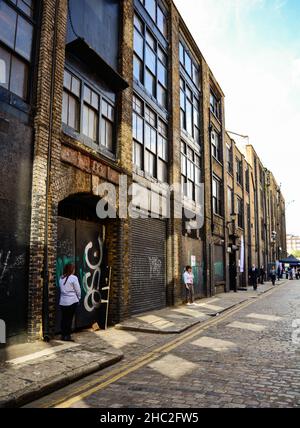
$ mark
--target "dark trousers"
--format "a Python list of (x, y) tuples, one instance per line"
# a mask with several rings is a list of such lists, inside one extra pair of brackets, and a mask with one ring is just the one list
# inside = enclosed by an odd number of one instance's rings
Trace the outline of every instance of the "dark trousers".
[(187, 302), (190, 303), (194, 303), (194, 288), (193, 284), (188, 284), (186, 287), (188, 287), (188, 289), (186, 288), (186, 294)]
[(273, 285), (275, 285), (276, 281), (276, 275), (271, 275), (271, 280)]
[(251, 278), (250, 280), (250, 284), (253, 286), (254, 290), (257, 290), (258, 285), (257, 283), (257, 279)]
[(67, 337), (71, 335), (72, 322), (75, 314), (76, 308), (78, 304), (76, 302), (75, 304), (68, 306), (60, 306), (62, 314), (61, 325), (61, 333), (63, 337)]

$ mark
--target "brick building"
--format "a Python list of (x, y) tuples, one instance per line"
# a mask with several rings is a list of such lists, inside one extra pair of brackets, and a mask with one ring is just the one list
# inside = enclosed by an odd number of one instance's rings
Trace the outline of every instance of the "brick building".
[(300, 237), (294, 235), (288, 234), (287, 237), (287, 251), (289, 255), (294, 253), (300, 251)]
[[(209, 296), (247, 284), (247, 269), (252, 263), (268, 265), (285, 253), (284, 200), (272, 174), (263, 167), (252, 146), (247, 146), (243, 154), (226, 131), (223, 92), (172, 1), (154, 0), (81, 0), (15, 1), (1, 0), (0, 5), (0, 127), (1, 170), (0, 203), (0, 315), (7, 323), (10, 336), (26, 331), (31, 338), (50, 337), (59, 329), (57, 281), (66, 263), (73, 262), (83, 290), (83, 300), (77, 315), (76, 327), (85, 327), (98, 320), (101, 310), (99, 290), (110, 285), (108, 321), (113, 324), (131, 315), (179, 303), (183, 301), (182, 273), (186, 264), (193, 264), (197, 297)], [(121, 204), (133, 202), (121, 189), (124, 183), (134, 189), (141, 185), (146, 190), (140, 204), (132, 206), (133, 216), (120, 215)], [(110, 212), (118, 211), (117, 218), (101, 219), (97, 213), (99, 199)], [(116, 186), (116, 199), (107, 201), (103, 190), (109, 184)], [(192, 227), (200, 212), (204, 221), (201, 227)], [(180, 192), (169, 191), (169, 186), (179, 186)], [(136, 218), (142, 213), (146, 218)]]

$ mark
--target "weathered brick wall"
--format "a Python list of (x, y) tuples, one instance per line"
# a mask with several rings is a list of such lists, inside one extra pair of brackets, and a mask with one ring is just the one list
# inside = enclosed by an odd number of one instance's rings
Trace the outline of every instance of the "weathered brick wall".
[[(132, 182), (132, 139), (133, 23), (133, 0), (121, 1), (119, 72), (129, 84), (129, 88), (117, 96), (118, 123), (117, 128), (117, 162), (108, 161), (78, 141), (66, 136), (61, 129), (61, 119), (67, 14), (67, 0), (49, 0), (43, 1), (39, 58), (37, 76), (36, 113), (34, 123), (35, 132), (33, 174), (29, 290), (29, 315), (28, 330), (31, 338), (41, 337), (42, 333), (43, 269), (45, 244), (47, 163), (49, 144), (51, 148), (51, 170), (48, 193), (48, 248), (50, 331), (53, 331), (55, 310), (55, 268), (57, 237), (57, 212), (59, 202), (71, 195), (82, 193), (97, 195), (97, 187), (104, 179), (118, 185), (119, 174), (126, 174), (129, 186)], [(205, 223), (202, 231), (203, 245), (204, 276), (208, 295), (215, 294), (215, 286), (213, 276), (213, 245), (222, 241), (226, 252), (228, 244), (228, 235), (226, 227), (227, 218), (222, 219), (212, 215), (211, 208), (211, 180), (213, 171), (224, 181), (224, 201), (227, 208), (227, 181), (225, 168), (211, 159), (210, 125), (212, 120), (222, 136), (224, 160), (225, 165), (225, 123), (224, 96), (222, 92), (173, 3), (169, 1), (170, 19), (169, 32), (170, 48), (169, 75), (171, 79), (169, 97), (170, 106), (169, 137), (170, 159), (169, 184), (180, 183), (181, 151), (179, 69), (178, 47), (180, 31), (184, 36), (201, 66), (202, 106), (201, 140), (203, 147), (202, 171), (205, 190)], [(110, 323), (115, 323), (130, 315), (131, 267), (131, 219), (122, 219), (109, 222), (107, 230), (107, 237), (109, 244), (109, 263), (112, 267), (111, 301), (109, 317)], [(176, 304), (182, 301), (181, 269), (184, 258), (182, 254), (182, 220), (172, 218), (168, 221), (167, 234), (167, 301), (169, 305)], [(209, 111), (211, 83), (220, 92), (222, 100), (222, 123), (215, 122)], [(250, 180), (251, 224), (255, 221), (254, 202), (254, 188), (259, 188), (255, 172)], [(258, 263), (258, 255), (255, 248), (264, 244), (255, 242), (254, 226), (252, 232), (253, 241), (252, 254), (254, 262)], [(285, 224), (278, 229), (283, 239), (285, 232)], [(252, 169), (255, 154), (249, 149)], [(284, 207), (283, 202), (277, 209), (281, 217)], [(226, 281), (228, 290), (228, 269), (226, 269)], [(174, 209), (175, 202), (173, 198), (171, 208)], [(242, 190), (241, 196), (246, 197)]]
[[(43, 1), (42, 8), (41, 31), (37, 78), (36, 114), (34, 121), (35, 136), (34, 143), (34, 151), (32, 197), (32, 206), (30, 252), (29, 293), (28, 326), (28, 333), (32, 339), (42, 337), (42, 331), (43, 270), (45, 243), (47, 173), (48, 146), (51, 146), (51, 178), (49, 184), (49, 194), (48, 198), (49, 210), (48, 246), (49, 256), (49, 305), (54, 305), (53, 281), (54, 283), (55, 263), (56, 227), (52, 220), (55, 216), (56, 211), (55, 196), (52, 191), (52, 184), (59, 169), (60, 149), (59, 139), (61, 123), (62, 88), (65, 46), (65, 39), (67, 15), (67, 0), (57, 0)], [(53, 101), (51, 106), (51, 97)]]
[[(170, 9), (171, 23), (169, 27), (170, 50), (169, 63), (169, 73), (171, 81), (170, 90), (169, 153), (170, 160), (169, 175), (169, 185), (175, 185), (181, 182), (181, 154), (180, 121), (180, 100), (179, 96), (180, 92), (179, 52), (179, 14), (172, 3)], [(182, 300), (181, 258), (182, 222), (180, 216), (182, 212), (178, 212), (180, 205), (177, 194), (172, 193), (171, 206), (171, 217), (168, 222), (167, 229), (167, 304), (179, 304)], [(179, 218), (174, 218), (175, 211), (177, 213)]]

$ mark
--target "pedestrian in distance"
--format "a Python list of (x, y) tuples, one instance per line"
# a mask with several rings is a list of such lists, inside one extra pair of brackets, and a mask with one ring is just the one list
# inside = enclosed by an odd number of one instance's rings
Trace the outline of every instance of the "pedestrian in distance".
[(264, 266), (261, 266), (260, 271), (260, 282), (262, 286), (264, 284), (266, 272)]
[(81, 290), (79, 282), (77, 277), (75, 274), (75, 266), (72, 264), (67, 264), (64, 269), (64, 275), (59, 279), (60, 293), (60, 301), (59, 303), (61, 310), (62, 317), (61, 322), (61, 340), (66, 341), (72, 341), (71, 335), (72, 323), (75, 314), (76, 308), (80, 302), (81, 296)]
[(275, 266), (273, 266), (270, 272), (270, 276), (273, 286), (275, 286), (276, 282), (276, 270)]
[(249, 275), (250, 285), (253, 286), (254, 291), (258, 290), (257, 289), (258, 283), (259, 272), (256, 266), (257, 265), (252, 265), (252, 268), (250, 268), (249, 273)]
[(183, 280), (185, 285), (186, 291), (186, 296), (187, 304), (188, 306), (195, 305), (196, 305), (194, 301), (194, 277), (191, 266), (186, 266), (185, 271), (183, 275)]
[(282, 276), (282, 272), (281, 267), (282, 266), (278, 265), (277, 272), (277, 278), (279, 282)]

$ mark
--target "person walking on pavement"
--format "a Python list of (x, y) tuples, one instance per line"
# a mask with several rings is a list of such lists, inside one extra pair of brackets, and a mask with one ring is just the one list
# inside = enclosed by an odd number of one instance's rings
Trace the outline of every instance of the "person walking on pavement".
[(277, 273), (277, 277), (278, 281), (280, 281), (282, 274), (281, 266), (279, 265), (278, 264)]
[(270, 272), (270, 275), (273, 286), (275, 286), (276, 280), (276, 270), (275, 266), (273, 266)]
[(257, 289), (257, 285), (259, 274), (259, 272), (256, 266), (257, 265), (252, 265), (252, 268), (250, 268), (249, 273), (250, 285), (253, 286), (255, 292)]
[(260, 282), (262, 286), (264, 283), (266, 272), (264, 266), (261, 266), (260, 271)]
[(62, 316), (61, 323), (61, 340), (66, 341), (72, 341), (71, 334), (72, 322), (75, 314), (76, 308), (81, 298), (81, 290), (79, 282), (77, 276), (74, 275), (75, 271), (75, 266), (72, 264), (67, 264), (64, 269), (64, 275), (59, 279), (60, 293), (60, 300), (59, 304), (61, 309)]
[(187, 306), (195, 305), (194, 298), (194, 277), (191, 266), (186, 266), (186, 268), (183, 277), (184, 282), (186, 289)]

